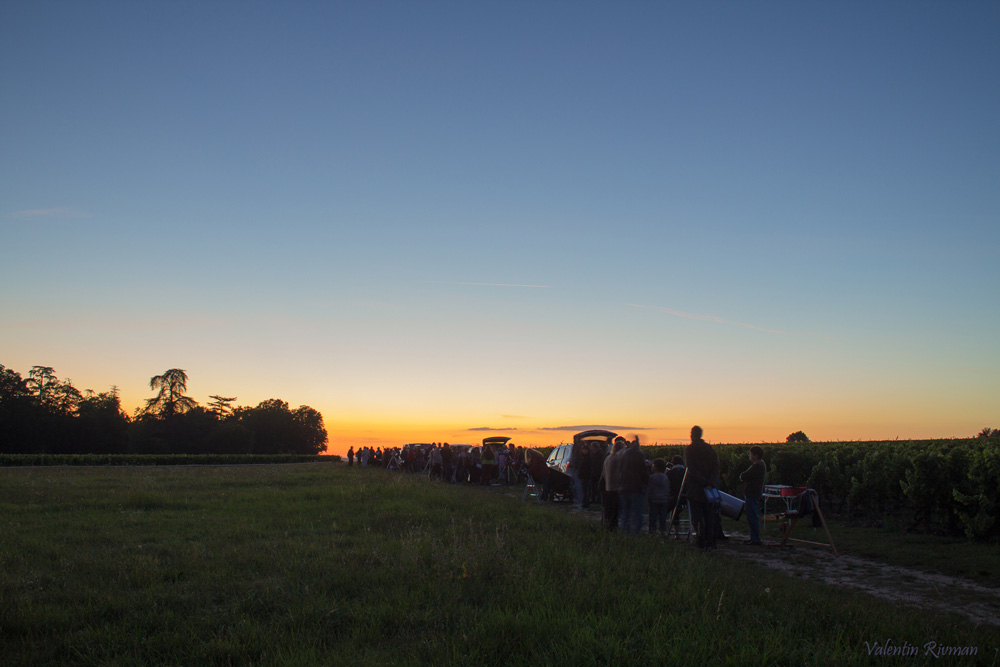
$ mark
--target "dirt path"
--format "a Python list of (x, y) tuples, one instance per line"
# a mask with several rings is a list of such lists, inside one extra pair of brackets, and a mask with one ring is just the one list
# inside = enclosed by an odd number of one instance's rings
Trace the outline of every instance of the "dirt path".
[(983, 623), (1000, 628), (1000, 589), (984, 586), (963, 578), (892, 565), (848, 554), (835, 555), (830, 548), (798, 545), (782, 547), (775, 541), (765, 541), (764, 547), (750, 547), (742, 543), (746, 536), (734, 531), (717, 552), (756, 563), (762, 566), (783, 572), (791, 576), (862, 591), (876, 597), (924, 609), (959, 614), (977, 623)]
[[(840, 553), (838, 557), (827, 547), (795, 544), (781, 547), (778, 541), (765, 539), (765, 546), (753, 547), (742, 544), (748, 536), (738, 531), (730, 531), (730, 539), (720, 541), (716, 553), (749, 561), (794, 577), (816, 581), (835, 586), (859, 590), (876, 597), (919, 608), (962, 615), (974, 622), (1000, 628), (1000, 589), (982, 585), (960, 577), (939, 574), (906, 567), (891, 565), (849, 554)], [(592, 511), (581, 512), (567, 508), (571, 512), (599, 521), (601, 513)]]

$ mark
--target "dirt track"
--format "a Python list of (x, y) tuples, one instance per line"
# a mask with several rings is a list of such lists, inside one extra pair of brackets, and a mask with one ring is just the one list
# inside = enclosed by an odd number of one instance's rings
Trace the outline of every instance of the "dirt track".
[[(778, 541), (765, 539), (765, 546), (754, 547), (742, 544), (748, 536), (738, 531), (730, 531), (728, 540), (720, 540), (716, 554), (743, 559), (796, 577), (820, 582), (839, 587), (856, 589), (876, 597), (923, 609), (958, 614), (974, 622), (1000, 628), (1000, 589), (984, 586), (963, 578), (892, 565), (844, 553), (836, 557), (829, 547), (796, 544), (781, 547)], [(600, 512), (569, 510), (591, 519), (600, 520)], [(677, 546), (684, 544), (682, 537)]]
[(831, 549), (825, 547), (796, 545), (780, 547), (777, 542), (767, 541), (764, 547), (751, 547), (743, 544), (744, 535), (733, 531), (717, 552), (757, 563), (762, 566), (781, 571), (791, 576), (859, 590), (880, 598), (920, 608), (962, 615), (974, 622), (1000, 627), (1000, 589), (992, 588), (958, 577), (927, 572), (911, 568), (891, 565), (848, 554), (835, 555)]

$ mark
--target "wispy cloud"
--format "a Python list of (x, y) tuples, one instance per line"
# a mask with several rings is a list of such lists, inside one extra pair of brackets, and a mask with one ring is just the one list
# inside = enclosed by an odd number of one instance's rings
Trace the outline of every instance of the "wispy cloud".
[(488, 431), (492, 432), (503, 431), (517, 431), (517, 428), (505, 428), (483, 427), (477, 427), (475, 428), (470, 428), (465, 430), (470, 431)]
[(675, 317), (699, 321), (709, 321), (724, 325), (739, 327), (762, 332), (780, 335), (792, 335), (790, 332), (762, 327), (756, 325), (726, 320), (720, 317), (712, 315), (688, 313), (662, 307), (637, 304), (628, 304), (634, 307), (652, 310), (664, 313)]
[(525, 284), (491, 283), (481, 282), (443, 281), (430, 281), (437, 284), (463, 285), (474, 286), (501, 287), (528, 288), (550, 288), (552, 287), (547, 285)]
[(55, 218), (87, 218), (91, 215), (73, 208), (59, 207), (61, 208), (35, 209), (31, 209), (16, 211), (7, 214), (7, 218), (22, 219)]
[(629, 431), (650, 430), (651, 427), (621, 426), (611, 425), (566, 425), (568, 426), (546, 427), (541, 427), (536, 430), (542, 431), (570, 431), (577, 432), (589, 430)]

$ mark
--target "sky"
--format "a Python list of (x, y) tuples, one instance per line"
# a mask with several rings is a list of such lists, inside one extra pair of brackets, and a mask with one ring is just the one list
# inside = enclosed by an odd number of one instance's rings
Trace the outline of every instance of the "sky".
[(322, 412), (333, 452), (414, 442), (478, 443), (488, 435), (509, 435), (519, 445), (551, 446), (588, 427), (607, 427), (652, 443), (682, 442), (697, 423), (709, 442), (779, 442), (800, 429), (815, 441), (967, 437), (1000, 424), (1000, 8), (997, 2), (473, 2), (104, 2), (4, 1), (0, 15), (0, 363), (26, 376), (33, 365), (47, 366), (82, 390), (118, 388), (128, 413), (152, 396), (148, 379), (174, 367), (188, 372), (188, 395), (205, 405), (211, 395), (235, 396), (240, 406), (277, 398)]

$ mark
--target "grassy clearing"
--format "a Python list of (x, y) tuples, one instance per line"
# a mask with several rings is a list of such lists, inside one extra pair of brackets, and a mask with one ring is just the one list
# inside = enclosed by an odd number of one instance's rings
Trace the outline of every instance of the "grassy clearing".
[(605, 534), (594, 522), (480, 489), (427, 483), (424, 479), (333, 464), (245, 467), (0, 469), (0, 662), (4, 664), (470, 664), (869, 664), (867, 642), (975, 646), (988, 665), (1000, 644), (996, 631), (957, 618), (899, 608), (864, 596), (796, 580), (727, 558), (697, 553), (687, 545)]

